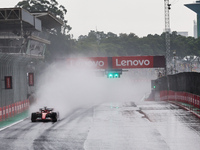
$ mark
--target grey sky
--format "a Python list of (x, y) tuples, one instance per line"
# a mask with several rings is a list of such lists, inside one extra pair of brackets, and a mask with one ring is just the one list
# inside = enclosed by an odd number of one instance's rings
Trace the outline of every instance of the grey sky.
[[(145, 36), (149, 34), (161, 34), (164, 29), (164, 0), (57, 0), (59, 4), (63, 4), (68, 11), (66, 18), (68, 23), (73, 29), (69, 32), (76, 38), (80, 35), (87, 35), (90, 30), (95, 30), (107, 32), (112, 32), (117, 34), (122, 33), (134, 33), (140, 37)], [(193, 36), (193, 21), (196, 20), (196, 14), (184, 6), (184, 4), (191, 3), (195, 0), (170, 0), (171, 5), (172, 4), (170, 12), (170, 26), (172, 31), (188, 31), (190, 36)], [(1, 0), (1, 7), (13, 7), (20, 0)]]

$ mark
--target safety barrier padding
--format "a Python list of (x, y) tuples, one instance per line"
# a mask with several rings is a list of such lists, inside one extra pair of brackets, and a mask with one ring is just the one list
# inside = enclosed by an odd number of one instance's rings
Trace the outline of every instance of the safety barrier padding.
[(16, 102), (12, 104), (6, 106), (0, 107), (0, 121), (5, 121), (3, 120), (7, 119), (11, 117), (15, 117), (14, 116), (25, 111), (29, 109), (29, 101), (28, 99), (23, 101), (17, 102)]
[(193, 106), (199, 109), (200, 109), (200, 96), (198, 95), (193, 94), (191, 93), (183, 92), (167, 91), (160, 91), (160, 100), (163, 101), (173, 101), (185, 103)]
[(0, 121), (2, 121), (2, 108), (0, 106)]

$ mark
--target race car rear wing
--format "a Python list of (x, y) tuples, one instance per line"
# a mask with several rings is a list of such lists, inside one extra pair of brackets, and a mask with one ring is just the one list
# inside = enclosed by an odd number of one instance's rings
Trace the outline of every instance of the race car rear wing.
[(41, 108), (38, 110), (42, 111), (46, 111), (44, 110), (49, 111), (53, 111), (53, 108)]

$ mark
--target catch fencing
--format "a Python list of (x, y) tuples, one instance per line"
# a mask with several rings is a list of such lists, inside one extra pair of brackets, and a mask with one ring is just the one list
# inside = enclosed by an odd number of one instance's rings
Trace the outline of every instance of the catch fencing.
[(193, 111), (195, 110), (197, 114), (200, 114), (200, 73), (194, 72), (185, 72), (181, 73), (177, 73), (179, 74), (165, 76), (157, 79), (152, 82), (152, 90), (151, 94), (147, 100), (154, 100), (169, 101), (174, 102), (180, 104), (186, 108)]
[(1, 79), (0, 86), (0, 121), (13, 116), (16, 114), (23, 112), (23, 111), (28, 109), (30, 101), (29, 101), (28, 97), (35, 92), (35, 85), (34, 83), (37, 79), (37, 69), (40, 65), (42, 61), (37, 58), (33, 58), (29, 56), (27, 56), (23, 54), (6, 54), (0, 53), (0, 81)]
[(200, 73), (194, 72), (185, 72), (183, 73), (179, 73), (174, 75), (170, 75), (159, 78), (156, 80), (155, 81), (155, 91), (166, 91), (164, 90), (173, 91), (182, 92), (186, 92), (198, 95), (200, 95)]

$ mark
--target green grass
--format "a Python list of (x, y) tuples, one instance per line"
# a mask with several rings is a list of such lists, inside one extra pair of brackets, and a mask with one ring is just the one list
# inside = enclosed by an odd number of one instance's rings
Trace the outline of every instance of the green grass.
[(27, 116), (28, 118), (29, 112), (28, 110), (27, 110), (23, 112), (14, 116), (15, 117), (12, 117), (0, 122), (0, 129), (4, 127), (8, 126), (16, 122), (26, 118)]

